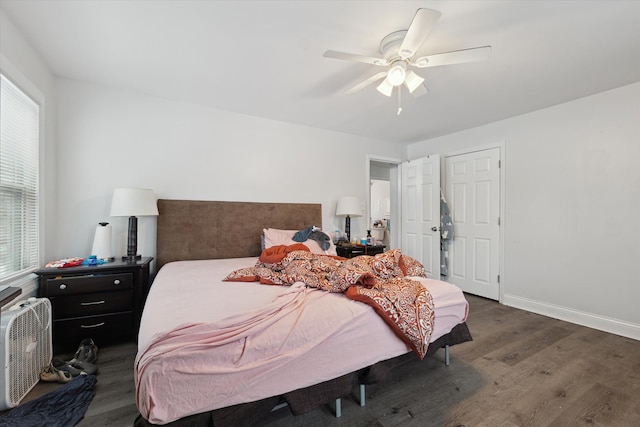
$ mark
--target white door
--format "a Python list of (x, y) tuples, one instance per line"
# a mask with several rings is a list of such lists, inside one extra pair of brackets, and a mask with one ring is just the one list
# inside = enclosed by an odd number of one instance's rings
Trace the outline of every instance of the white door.
[(449, 205), (454, 227), (454, 238), (449, 248), (449, 275), (448, 280), (467, 292), (499, 301), (499, 240), (500, 185), (500, 148), (491, 149), (445, 157), (445, 197)]
[(402, 233), (401, 246), (402, 252), (420, 261), (425, 267), (428, 277), (440, 279), (440, 155), (432, 155), (427, 157), (403, 163), (402, 168)]

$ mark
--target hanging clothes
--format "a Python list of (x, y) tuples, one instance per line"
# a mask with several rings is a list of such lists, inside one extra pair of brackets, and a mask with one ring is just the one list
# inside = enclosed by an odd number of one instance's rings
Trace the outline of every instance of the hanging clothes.
[(441, 249), (440, 264), (440, 273), (443, 280), (448, 276), (448, 253), (449, 243), (453, 241), (454, 233), (454, 227), (448, 205), (444, 197), (442, 190), (440, 190), (441, 203), (440, 204), (440, 226), (441, 236), (440, 243)]

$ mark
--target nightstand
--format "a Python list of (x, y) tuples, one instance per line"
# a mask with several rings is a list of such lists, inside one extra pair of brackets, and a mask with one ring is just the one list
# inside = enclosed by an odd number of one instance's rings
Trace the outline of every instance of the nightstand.
[(54, 352), (74, 350), (83, 338), (92, 338), (99, 347), (106, 343), (124, 340), (137, 340), (140, 320), (149, 285), (149, 265), (153, 258), (149, 257), (134, 262), (118, 261), (95, 266), (83, 266), (64, 268), (43, 268), (35, 272), (39, 277), (38, 296), (48, 298), (52, 303), (53, 337)]
[(347, 258), (351, 258), (362, 255), (371, 255), (371, 256), (383, 253), (386, 246), (384, 245), (350, 245), (336, 245), (336, 249), (337, 255), (343, 257)]

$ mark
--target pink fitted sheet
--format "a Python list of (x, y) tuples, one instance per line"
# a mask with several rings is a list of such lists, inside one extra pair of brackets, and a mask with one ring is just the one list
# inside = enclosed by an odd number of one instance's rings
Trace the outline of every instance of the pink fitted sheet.
[[(319, 383), (408, 352), (408, 348), (370, 306), (351, 300), (340, 294), (333, 294), (299, 285), (288, 287), (221, 281), (230, 271), (255, 264), (256, 258), (172, 262), (165, 265), (158, 274), (148, 295), (140, 326), (135, 372), (137, 405), (142, 415), (152, 423), (164, 424), (186, 416), (236, 404), (254, 401)], [(451, 284), (437, 280), (417, 278), (433, 295), (436, 316), (431, 341), (447, 333), (456, 325), (466, 320), (468, 305), (460, 289)]]

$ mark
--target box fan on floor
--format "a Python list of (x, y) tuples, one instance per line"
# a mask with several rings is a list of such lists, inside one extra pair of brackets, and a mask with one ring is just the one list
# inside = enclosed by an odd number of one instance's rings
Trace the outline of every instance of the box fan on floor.
[(26, 301), (21, 301), (12, 305), (9, 309), (3, 309), (1, 314), (0, 325), (0, 410), (15, 407), (38, 382), (41, 371), (50, 363), (52, 355), (51, 320), (51, 302), (45, 298), (30, 298)]

